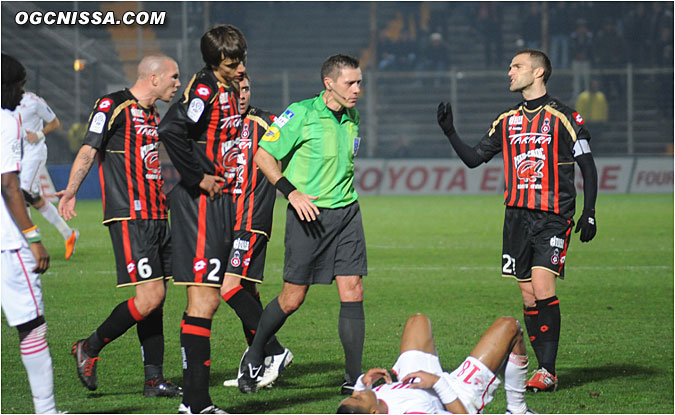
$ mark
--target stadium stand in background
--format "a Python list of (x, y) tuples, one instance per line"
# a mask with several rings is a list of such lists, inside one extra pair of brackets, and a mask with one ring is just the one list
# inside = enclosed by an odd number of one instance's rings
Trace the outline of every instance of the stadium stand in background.
[[(327, 56), (338, 52), (361, 56), (365, 70), (361, 108), (364, 145), (359, 157), (394, 158), (454, 157), (434, 122), (437, 102), (450, 99), (456, 111), (456, 126), (470, 142), (479, 140), (487, 127), (484, 121), (515, 102), (513, 94), (506, 92), (508, 57), (527, 44), (543, 45), (569, 43), (569, 69), (558, 65), (558, 52), (554, 57), (554, 73), (548, 89), (572, 106), (576, 101), (574, 83), (579, 91), (585, 90), (585, 74), (571, 69), (575, 54), (572, 37), (566, 37), (563, 24), (570, 36), (581, 18), (596, 39), (613, 46), (612, 50), (625, 51), (625, 56), (608, 63), (605, 54), (591, 52), (589, 78), (598, 79), (608, 101), (609, 121), (592, 145), (596, 156), (673, 155), (673, 4), (668, 2), (595, 2), (569, 3), (561, 9), (558, 2), (547, 2), (544, 9), (532, 10), (529, 4), (502, 2), (493, 10), (480, 2), (57, 2), (2, 2), (2, 50), (21, 59), (30, 74), (28, 88), (48, 100), (64, 125), (59, 138), (62, 145), (50, 145), (49, 164), (70, 164), (74, 154), (69, 145), (69, 133), (77, 142), (76, 122), (84, 122), (96, 97), (130, 83), (138, 57), (157, 50), (176, 58), (180, 65), (181, 81), (200, 68), (199, 37), (209, 25), (234, 22), (246, 35), (249, 45), (248, 70), (256, 87), (256, 105), (280, 112), (288, 103), (318, 92), (322, 85), (314, 70)], [(166, 12), (166, 22), (160, 26), (131, 27), (115, 26), (19, 26), (13, 21), (17, 11), (69, 11), (78, 10), (142, 10)], [(423, 49), (432, 36), (448, 45), (447, 70), (440, 72), (427, 71), (423, 61)], [(524, 20), (530, 13), (548, 16), (549, 31), (534, 36), (523, 32)], [(391, 66), (379, 65), (387, 50), (402, 51)], [(493, 42), (500, 40), (502, 65), (488, 64), (498, 51)], [(84, 70), (77, 72), (72, 67), (76, 57), (84, 60)], [(613, 42), (605, 26), (613, 24), (618, 35)], [(486, 56), (485, 47), (491, 43), (494, 53)], [(489, 38), (484, 32), (490, 26)]]

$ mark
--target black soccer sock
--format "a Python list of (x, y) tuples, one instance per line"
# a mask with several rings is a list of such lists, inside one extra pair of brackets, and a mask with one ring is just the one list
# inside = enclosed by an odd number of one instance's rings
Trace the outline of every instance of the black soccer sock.
[(523, 310), (524, 320), (527, 331), (528, 337), (538, 362), (541, 362), (541, 350), (539, 339), (539, 327), (538, 323), (539, 319), (539, 312), (536, 306), (530, 307), (523, 306)]
[(257, 331), (247, 354), (246, 362), (256, 365), (262, 364), (265, 353), (265, 346), (274, 335), (283, 325), (290, 314), (285, 314), (282, 310), (276, 297), (268, 304), (261, 316)]
[(345, 357), (346, 382), (355, 382), (362, 372), (362, 357), (365, 334), (365, 318), (363, 306), (363, 301), (358, 302), (341, 302), (338, 326), (339, 336), (343, 346)]
[(147, 380), (163, 376), (164, 341), (163, 328), (163, 307), (161, 306), (152, 312), (143, 320), (137, 323), (137, 330), (138, 336), (141, 346), (142, 355), (144, 364), (145, 378)]
[(198, 413), (212, 403), (209, 393), (210, 367), (210, 340), (212, 319), (193, 317), (186, 315), (182, 323), (180, 340), (183, 359), (183, 403), (191, 408), (193, 413)]
[(117, 305), (109, 316), (89, 337), (85, 343), (84, 348), (86, 354), (92, 357), (97, 356), (102, 348), (123, 334), (136, 323), (143, 320), (143, 316), (138, 312), (134, 304), (134, 297)]
[(561, 323), (561, 316), (558, 297), (554, 296), (543, 300), (537, 300), (536, 302), (539, 313), (538, 326), (538, 339), (540, 343), (541, 355), (539, 359), (539, 367), (543, 367), (551, 373), (555, 375), (556, 371), (555, 366), (559, 342)]

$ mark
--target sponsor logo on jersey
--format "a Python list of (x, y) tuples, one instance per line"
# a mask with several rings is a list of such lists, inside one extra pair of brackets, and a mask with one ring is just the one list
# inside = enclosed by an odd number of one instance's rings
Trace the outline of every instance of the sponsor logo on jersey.
[(248, 251), (249, 249), (249, 241), (240, 238), (236, 238), (233, 244), (233, 249), (236, 249), (244, 251)]
[(146, 135), (150, 137), (158, 137), (157, 127), (156, 125), (152, 125), (136, 124), (135, 127), (137, 135)]
[(148, 144), (140, 147), (141, 157), (144, 163), (145, 167), (147, 171), (145, 175), (146, 179), (153, 180), (157, 180), (161, 179), (161, 168), (158, 149), (159, 143), (155, 141), (155, 143)]
[(262, 141), (270, 142), (274, 142), (278, 140), (280, 137), (280, 132), (278, 128), (274, 125), (273, 124), (266, 132), (262, 137)]
[(229, 92), (221, 92), (219, 96), (219, 102), (222, 104), (228, 102), (229, 96)]
[(564, 243), (565, 243), (564, 239), (560, 238), (559, 238), (556, 236), (552, 236), (550, 239), (550, 245), (551, 247), (563, 249), (564, 247)]
[(361, 138), (359, 137), (354, 137), (353, 148), (353, 157), (356, 157), (360, 144)]
[(575, 121), (578, 125), (583, 125), (584, 123), (584, 121), (580, 114), (577, 112), (573, 112), (573, 114), (572, 114)]
[(233, 115), (222, 118), (221, 121), (222, 122), (221, 129), (235, 128), (239, 126), (241, 123), (241, 116), (242, 115), (238, 114), (237, 115)]
[(513, 134), (509, 135), (510, 144), (548, 144), (551, 142), (551, 138), (550, 134), (538, 133), (520, 133), (518, 134)]
[(129, 261), (126, 266), (128, 274), (130, 275), (134, 275), (136, 272), (136, 267), (134, 262), (133, 261)]
[(226, 141), (221, 143), (221, 155), (223, 159), (223, 165), (230, 166), (234, 167), (236, 163), (238, 150), (235, 144), (236, 144), (234, 140), (229, 140), (231, 141)]
[(211, 89), (207, 86), (203, 84), (198, 84), (195, 89), (195, 94), (199, 97), (203, 99), (205, 101), (207, 101), (211, 93)]
[(188, 118), (194, 122), (198, 122), (204, 110), (205, 106), (203, 101), (197, 98), (193, 98), (189, 105), (187, 113)]
[(539, 179), (543, 178), (542, 170), (544, 165), (544, 160), (533, 161), (535, 160), (525, 160), (517, 166), (517, 176), (520, 182), (526, 182), (517, 185), (517, 189), (527, 188), (536, 189), (542, 189), (541, 184), (528, 184), (528, 182), (535, 182)]
[(93, 132), (94, 133), (101, 134), (103, 131), (105, 125), (106, 119), (106, 115), (102, 112), (97, 112), (92, 119), (89, 129), (89, 131)]
[(137, 211), (141, 211), (142, 209), (142, 204), (140, 200), (134, 200), (134, 210)]
[(103, 98), (99, 103), (98, 108), (99, 111), (108, 112), (110, 108), (111, 108), (113, 103), (112, 99), (107, 98)]
[(286, 110), (282, 115), (277, 118), (274, 122), (278, 128), (282, 128), (289, 120), (295, 116), (295, 115), (292, 111), (288, 110)]
[(249, 149), (252, 148), (252, 142), (250, 139), (243, 137), (243, 134), (239, 141), (238, 148), (241, 150)]
[(241, 264), (240, 254), (239, 251), (235, 251), (231, 260), (231, 265), (234, 267), (239, 267)]
[(511, 116), (509, 119), (508, 125), (510, 126), (515, 125), (520, 125), (522, 124), (523, 116), (521, 115), (519, 116)]
[(203, 273), (206, 271), (207, 267), (207, 263), (206, 259), (202, 258), (194, 258), (193, 261), (193, 271), (198, 274)]
[(132, 108), (131, 111), (133, 117), (139, 117), (143, 118), (144, 116), (144, 111), (140, 109), (136, 108)]

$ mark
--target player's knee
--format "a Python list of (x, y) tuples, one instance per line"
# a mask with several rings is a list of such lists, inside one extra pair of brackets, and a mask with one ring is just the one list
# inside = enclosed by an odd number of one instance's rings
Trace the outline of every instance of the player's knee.
[(522, 328), (519, 322), (516, 318), (509, 316), (502, 316), (497, 319), (496, 323), (505, 330), (507, 330), (513, 337), (521, 333), (522, 333)]
[(416, 313), (409, 317), (407, 324), (430, 324), (430, 321), (428, 317), (424, 314), (420, 313)]
[(159, 281), (156, 282), (145, 284), (138, 286), (136, 290), (136, 295), (134, 299), (134, 305), (139, 313), (143, 316), (146, 316), (159, 307), (161, 307), (165, 298), (165, 290), (163, 282)]

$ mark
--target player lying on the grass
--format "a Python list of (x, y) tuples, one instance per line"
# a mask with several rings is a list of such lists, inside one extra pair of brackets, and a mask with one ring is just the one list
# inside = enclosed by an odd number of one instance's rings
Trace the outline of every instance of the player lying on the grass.
[[(531, 413), (525, 402), (525, 387), (528, 361), (521, 327), (518, 321), (511, 317), (500, 317), (489, 327), (471, 353), (452, 373), (444, 372), (440, 364), (434, 341), (430, 320), (424, 314), (415, 314), (407, 320), (401, 339), (400, 354), (392, 369), (400, 380), (394, 383), (386, 369), (374, 368), (359, 377), (351, 397), (344, 399), (338, 408), (339, 413), (480, 413), (493, 398), (494, 392), (501, 383), (495, 373), (503, 374), (506, 395), (507, 413)], [(382, 378), (386, 382), (378, 387), (373, 384)]]

